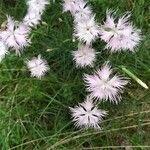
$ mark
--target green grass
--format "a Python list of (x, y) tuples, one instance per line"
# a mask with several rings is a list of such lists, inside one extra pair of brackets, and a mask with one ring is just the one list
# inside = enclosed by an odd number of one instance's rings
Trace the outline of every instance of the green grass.
[[(25, 49), (21, 57), (16, 57), (13, 52), (9, 55), (4, 60), (0, 65), (0, 150), (7, 150), (11, 149), (18, 150), (46, 150), (55, 149), (62, 150), (83, 149), (98, 150), (103, 148), (111, 150), (112, 148), (120, 150), (125, 146), (131, 146), (131, 149), (141, 150), (148, 150), (150, 145), (150, 95), (149, 91), (144, 89), (133, 80), (131, 78), (130, 83), (124, 91), (122, 101), (118, 106), (107, 103), (102, 103), (101, 108), (108, 110), (109, 114), (102, 124), (103, 131), (87, 130), (77, 130), (71, 121), (70, 114), (68, 107), (83, 101), (86, 95), (85, 87), (82, 78), (83, 73), (91, 73), (93, 69), (88, 68), (84, 69), (76, 69), (70, 52), (77, 49), (77, 42), (72, 43), (73, 19), (69, 13), (62, 13), (61, 1), (57, 0), (49, 6), (48, 5), (42, 20), (48, 25), (39, 25), (37, 29), (33, 29), (32, 36), (32, 46)], [(128, 77), (120, 68), (121, 64), (125, 66), (136, 75), (150, 87), (150, 14), (150, 0), (91, 0), (90, 3), (96, 15), (98, 22), (103, 22), (105, 15), (106, 8), (118, 9), (117, 14), (122, 14), (126, 11), (131, 11), (132, 15), (132, 19), (136, 26), (142, 30), (143, 40), (138, 48), (136, 53), (125, 52), (113, 54), (107, 53), (103, 49), (105, 44), (100, 41), (95, 41), (94, 46), (99, 53), (95, 68), (100, 67), (105, 61), (109, 60), (113, 67), (116, 67), (118, 71)], [(18, 20), (21, 20), (25, 14), (27, 9), (25, 4), (25, 0), (0, 0), (0, 23), (6, 20), (5, 14), (9, 14)], [(48, 61), (51, 69), (48, 74), (41, 80), (31, 78), (24, 61), (40, 54)], [(61, 17), (62, 22), (59, 21)]]

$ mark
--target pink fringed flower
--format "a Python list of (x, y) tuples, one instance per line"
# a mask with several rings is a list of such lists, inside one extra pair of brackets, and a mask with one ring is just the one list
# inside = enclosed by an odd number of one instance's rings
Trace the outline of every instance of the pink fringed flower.
[(139, 43), (141, 41), (140, 30), (136, 29), (129, 21), (130, 15), (128, 14), (126, 14), (120, 18), (119, 18), (118, 22), (116, 22), (111, 11), (107, 11), (106, 16), (106, 22), (105, 20), (104, 25), (101, 26), (101, 30), (100, 35), (101, 39), (105, 41), (107, 43), (106, 47), (108, 50), (109, 48), (111, 52), (114, 52), (124, 50), (134, 51), (134, 49)]
[(40, 23), (41, 19), (41, 14), (38, 13), (32, 10), (30, 11), (28, 11), (28, 12), (24, 18), (23, 23), (27, 25), (33, 27), (31, 26), (38, 25)]
[(82, 46), (82, 47), (77, 50), (78, 51), (73, 51), (73, 59), (75, 62), (77, 67), (83, 67), (90, 66), (92, 67), (94, 62), (96, 58), (96, 53), (94, 49), (88, 46)]
[[(63, 2), (63, 10), (64, 12), (70, 11), (73, 14), (77, 11), (77, 8), (78, 8), (78, 3), (80, 2), (80, 0), (64, 0), (64, 2)], [(81, 0), (82, 1), (82, 0)]]
[(88, 6), (86, 2), (82, 1), (79, 1), (81, 2), (77, 2), (79, 3), (77, 4), (75, 13), (73, 14), (75, 21), (76, 22), (80, 22), (85, 21), (89, 19), (93, 16), (92, 12), (91, 7)]
[(94, 75), (90, 75), (86, 74), (84, 76), (84, 80), (86, 84), (87, 88), (87, 91), (90, 92), (90, 96), (93, 98), (95, 98), (101, 100), (113, 102), (117, 104), (120, 100), (121, 98), (120, 94), (125, 85), (129, 82), (122, 77), (115, 75), (113, 76), (111, 75), (113, 70), (111, 68), (108, 63), (107, 63), (103, 65), (101, 69), (97, 70), (95, 74)]
[(49, 69), (49, 67), (46, 61), (47, 60), (42, 59), (41, 56), (42, 55), (38, 55), (37, 59), (36, 57), (35, 57), (30, 60), (29, 60), (26, 62), (27, 66), (31, 73), (32, 78), (33, 77), (36, 77), (40, 79), (40, 78), (44, 76), (45, 74)]
[(100, 31), (99, 28), (98, 24), (95, 22), (95, 16), (93, 16), (88, 19), (87, 20), (75, 23), (75, 35), (80, 41), (84, 41), (85, 43), (89, 45), (90, 44), (94, 41), (95, 41), (98, 36)]
[(28, 10), (29, 11), (34, 11), (34, 12), (42, 14), (44, 12), (45, 8), (45, 6), (49, 4), (49, 0), (27, 0)]
[(22, 23), (21, 22), (18, 26), (17, 23), (10, 17), (8, 17), (7, 24), (7, 28), (6, 30), (1, 32), (0, 36), (3, 42), (9, 47), (15, 49), (16, 53), (16, 54), (20, 54), (20, 51), (19, 50), (27, 46), (29, 46), (30, 41), (29, 38), (30, 28)]
[(41, 19), (41, 17), (44, 11), (47, 4), (49, 4), (49, 1), (47, 0), (27, 0), (27, 2), (26, 2), (28, 6), (28, 10), (26, 15), (23, 20), (24, 24), (29, 25), (27, 26), (31, 26), (38, 25), (40, 23)]
[(107, 112), (103, 110), (99, 109), (98, 108), (96, 105), (94, 105), (91, 99), (87, 98), (83, 103), (81, 103), (77, 106), (74, 107), (76, 108), (70, 108), (72, 117), (73, 117), (73, 121), (75, 122), (75, 126), (77, 127), (90, 128), (100, 128), (99, 123), (101, 123), (104, 116), (107, 115)]

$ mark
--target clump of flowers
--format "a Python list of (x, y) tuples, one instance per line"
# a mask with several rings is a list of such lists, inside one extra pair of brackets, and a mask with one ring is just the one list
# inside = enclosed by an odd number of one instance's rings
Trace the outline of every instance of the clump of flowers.
[[(127, 13), (120, 18), (118, 20), (114, 18), (114, 13), (110, 10), (106, 10), (106, 20), (100, 27), (96, 20), (96, 14), (93, 13), (92, 9), (88, 3), (83, 0), (64, 0), (63, 5), (63, 12), (70, 11), (74, 19), (74, 31), (73, 36), (77, 39), (79, 43), (78, 50), (72, 52), (73, 59), (75, 63), (77, 68), (83, 68), (88, 66), (93, 67), (96, 60), (96, 56), (98, 53), (93, 47), (93, 43), (99, 38), (106, 43), (106, 48), (113, 52), (130, 50), (128, 51), (134, 51), (136, 47), (137, 47), (141, 40), (141, 32), (133, 24), (129, 22), (130, 14)], [(96, 70), (93, 75), (85, 74), (83, 79), (85, 82), (87, 91), (89, 94), (84, 102), (78, 104), (78, 106), (70, 107), (71, 114), (76, 127), (91, 128), (100, 128), (103, 118), (107, 115), (107, 112), (98, 108), (100, 103), (104, 101), (108, 101), (118, 105), (121, 99), (121, 94), (124, 88), (127, 84), (128, 80), (121, 76), (117, 75), (118, 74), (113, 75), (113, 70), (108, 62), (102, 65), (101, 69)], [(9, 49), (14, 49), (16, 52), (16, 54), (20, 54), (21, 50), (31, 44), (30, 38), (31, 28), (37, 25), (41, 22), (42, 15), (46, 7), (49, 3), (49, 0), (27, 0), (26, 3), (28, 7), (27, 13), (21, 22), (15, 21), (12, 17), (8, 16), (7, 21), (6, 27), (4, 30), (0, 30), (0, 62), (8, 52)], [(35, 57), (26, 61), (27, 67), (31, 74), (31, 77), (35, 77), (40, 79), (47, 73), (50, 68), (48, 65), (47, 61), (42, 58), (40, 54), (38, 57)], [(149, 88), (139, 80), (137, 81), (144, 87)]]
[[(49, 0), (27, 0), (26, 3), (28, 7), (27, 13), (24, 18), (23, 21), (19, 22), (14, 20), (13, 17), (7, 16), (7, 21), (6, 25), (5, 22), (1, 25), (3, 25), (3, 30), (0, 30), (0, 61), (3, 59), (8, 52), (9, 48), (11, 51), (11, 49), (15, 50), (15, 51), (17, 55), (21, 55), (21, 53), (23, 49), (24, 48), (31, 45), (30, 34), (32, 30), (31, 31), (31, 27), (32, 27), (39, 24), (41, 20), (41, 17), (44, 11), (47, 4), (49, 4)], [(40, 55), (36, 58), (34, 58), (26, 63), (29, 69), (31, 72), (31, 76), (34, 77), (40, 78), (44, 76), (45, 74), (49, 69), (49, 68), (46, 61), (42, 59)]]
[(76, 7), (75, 7), (76, 9), (74, 13), (72, 13), (72, 14), (74, 18), (74, 33), (75, 37), (77, 37), (80, 42), (84, 42), (85, 44), (90, 45), (95, 41), (99, 34), (100, 30), (100, 29), (96, 21), (95, 20), (95, 14), (93, 14), (92, 9), (87, 4), (85, 1), (81, 1), (77, 3), (76, 2)]
[[(101, 40), (106, 42), (106, 46), (105, 49), (109, 49), (112, 52), (121, 51), (127, 51), (125, 50), (133, 51), (137, 47), (141, 40), (141, 32), (133, 24), (129, 22), (130, 14), (127, 13), (120, 18), (116, 21), (113, 16), (115, 16), (111, 10), (106, 10), (106, 20), (103, 24), (99, 26), (95, 19), (95, 15), (93, 12), (91, 7), (83, 0), (64, 0), (63, 6), (64, 12), (69, 11), (72, 15), (74, 19), (74, 31), (73, 36), (76, 37), (79, 42), (78, 46), (79, 45), (85, 45), (78, 48), (78, 50), (72, 52), (73, 58), (75, 62), (77, 68), (82, 67), (83, 68), (89, 66), (94, 68), (94, 64), (97, 52), (95, 50), (92, 46), (96, 39), (100, 38)], [(96, 70), (93, 75), (85, 74), (83, 78), (85, 82), (87, 91), (89, 93), (90, 99), (88, 99), (74, 108), (70, 108), (72, 117), (76, 127), (92, 127), (96, 128), (99, 127), (98, 122), (100, 113), (96, 114), (95, 111), (98, 112), (98, 105), (96, 105), (97, 101), (100, 104), (99, 102), (108, 101), (114, 104), (118, 104), (121, 99), (121, 94), (125, 86), (127, 85), (128, 81), (127, 79), (117, 74), (113, 75), (113, 70), (109, 63), (107, 62), (102, 65), (101, 69)]]
[[(96, 53), (92, 47), (92, 42), (94, 42), (99, 35), (100, 29), (96, 21), (95, 20), (95, 16), (92, 12), (92, 11), (91, 7), (87, 5), (87, 3), (83, 0), (76, 0), (78, 1), (70, 0), (64, 0), (63, 6), (65, 12), (66, 11), (70, 11), (71, 13), (74, 18), (74, 35), (79, 41), (79, 43), (83, 43), (85, 44), (85, 48), (81, 48), (77, 51), (73, 52), (74, 59), (77, 67), (80, 66), (80, 67), (93, 66), (93, 63), (95, 60)], [(87, 51), (84, 50), (86, 49)], [(91, 48), (88, 48), (89, 47)]]

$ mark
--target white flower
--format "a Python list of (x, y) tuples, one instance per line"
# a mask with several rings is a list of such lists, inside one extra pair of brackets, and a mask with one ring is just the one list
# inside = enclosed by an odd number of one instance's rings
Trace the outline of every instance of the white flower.
[(1, 62), (3, 58), (4, 58), (7, 53), (8, 55), (8, 49), (6, 45), (5, 46), (4, 42), (0, 41), (0, 62)]
[(40, 78), (44, 76), (45, 74), (49, 69), (49, 67), (47, 63), (44, 59), (41, 58), (41, 54), (40, 56), (39, 54), (37, 58), (35, 57), (30, 60), (29, 60), (25, 63), (27, 63), (27, 66), (31, 73), (31, 76), (34, 77)]
[(91, 16), (93, 16), (91, 8), (88, 6), (87, 5), (84, 1), (80, 1), (77, 6), (76, 9), (75, 13), (73, 15), (76, 22), (86, 21), (87, 20), (91, 18)]
[(42, 14), (45, 9), (45, 7), (48, 3), (49, 5), (49, 0), (29, 0), (27, 1), (28, 9), (29, 11)]
[(39, 24), (39, 23), (41, 20), (41, 16), (43, 13), (45, 9), (45, 6), (50, 3), (49, 2), (48, 0), (29, 0), (26, 2), (28, 6), (28, 11), (23, 21), (24, 23), (25, 24), (31, 26), (33, 26)]
[(38, 25), (41, 20), (41, 14), (37, 13), (36, 12), (31, 10), (30, 12), (29, 10), (25, 17), (23, 21), (24, 23), (25, 24), (31, 26)]
[(7, 28), (6, 30), (1, 32), (0, 36), (2, 40), (7, 46), (12, 48), (15, 49), (17, 54), (21, 53), (19, 51), (19, 50), (29, 45), (30, 41), (28, 36), (30, 32), (30, 28), (22, 23), (21, 22), (18, 26), (16, 23), (11, 17), (8, 17), (7, 24)]
[(80, 127), (89, 128), (100, 128), (99, 123), (101, 123), (104, 116), (107, 115), (106, 111), (99, 109), (98, 108), (98, 107), (93, 104), (92, 99), (91, 101), (88, 97), (87, 100), (82, 103), (79, 104), (79, 106), (75, 106), (75, 108), (70, 108), (73, 119), (74, 123), (75, 121), (75, 126), (79, 127), (82, 128)]
[(80, 41), (84, 41), (85, 43), (89, 45), (90, 44), (98, 37), (100, 29), (99, 31), (99, 27), (95, 21), (95, 16), (90, 17), (88, 20), (87, 20), (76, 23), (75, 24), (75, 35)]
[(107, 63), (103, 65), (101, 69), (97, 70), (95, 74), (93, 75), (89, 75), (85, 74), (84, 79), (85, 82), (87, 87), (87, 91), (90, 92), (90, 96), (97, 99), (102, 100), (108, 100), (117, 104), (121, 99), (120, 93), (124, 87), (128, 82), (127, 80), (126, 80), (122, 77), (116, 75), (112, 76), (112, 70), (110, 66), (109, 67), (108, 63)]
[(129, 21), (130, 15), (127, 15), (127, 14), (120, 18), (119, 18), (118, 22), (115, 22), (111, 11), (107, 11), (106, 16), (106, 21), (105, 21), (103, 26), (102, 24), (100, 35), (101, 39), (105, 41), (107, 44), (106, 48), (111, 50), (111, 52), (114, 52), (124, 50), (134, 51), (134, 48), (138, 45), (141, 40), (140, 31), (135, 28)]
[(95, 62), (96, 54), (95, 50), (91, 48), (88, 46), (82, 46), (82, 47), (77, 50), (78, 51), (73, 51), (72, 56), (73, 54), (73, 59), (75, 62), (77, 67), (80, 67), (93, 66), (94, 60)]
[[(70, 11), (73, 15), (75, 13), (78, 7), (78, 4), (80, 0), (64, 0), (63, 5), (63, 11), (65, 12)], [(81, 1), (82, 1), (83, 0), (81, 0)]]

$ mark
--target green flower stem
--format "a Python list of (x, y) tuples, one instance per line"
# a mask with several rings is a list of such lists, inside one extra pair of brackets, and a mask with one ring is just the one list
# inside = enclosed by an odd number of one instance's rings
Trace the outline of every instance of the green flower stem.
[(146, 89), (149, 89), (149, 87), (141, 80), (135, 75), (124, 66), (121, 66), (121, 69), (133, 79), (143, 87)]

